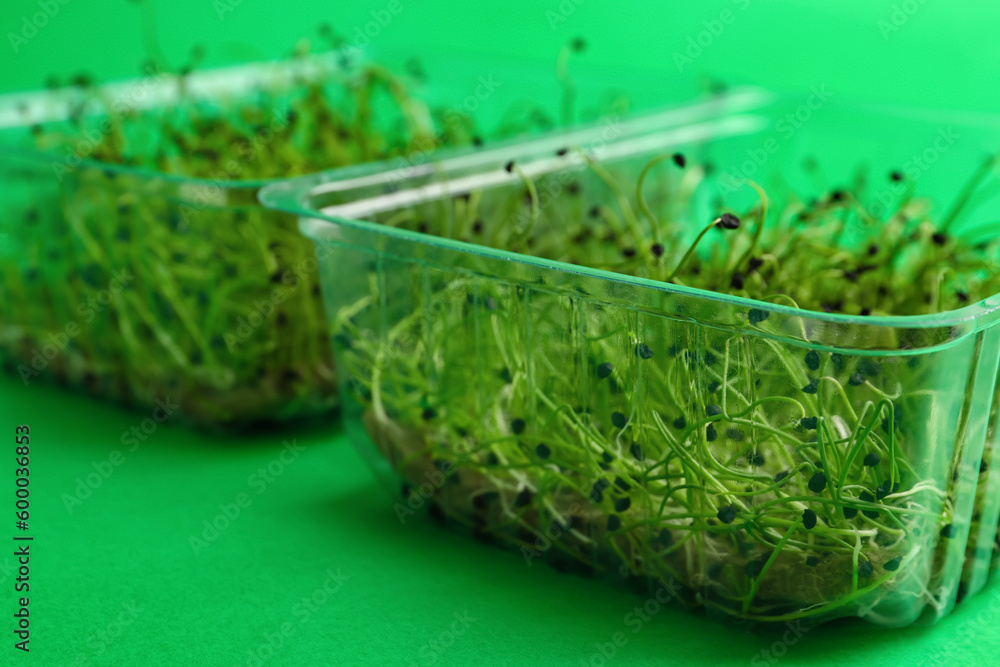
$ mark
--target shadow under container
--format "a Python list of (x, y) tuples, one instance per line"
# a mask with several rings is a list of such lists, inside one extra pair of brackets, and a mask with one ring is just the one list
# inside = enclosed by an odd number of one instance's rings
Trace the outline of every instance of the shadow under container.
[[(4, 183), (0, 199), (0, 364), (27, 384), (49, 379), (150, 411), (161, 401), (179, 405), (171, 416), (207, 426), (229, 428), (302, 417), (330, 415), (338, 405), (335, 372), (311, 242), (300, 235), (293, 216), (259, 206), (256, 193), (266, 182), (243, 178), (253, 160), (266, 160), (274, 135), (289, 132), (291, 122), (282, 111), (261, 127), (239, 165), (218, 164), (218, 177), (198, 179), (89, 159), (100, 125), (72, 90), (10, 96), (0, 106), (0, 180)], [(543, 89), (559, 90), (553, 79), (462, 63), (445, 68), (445, 60), (426, 58), (428, 72), (446, 71), (414, 94), (431, 106), (453, 104), (450, 118), (476, 119), (514, 133), (519, 127), (503, 114), (517, 99), (513, 80), (524, 82), (519, 89), (549, 103)], [(258, 87), (294, 77), (341, 76), (334, 61), (320, 58), (296, 63), (260, 64), (191, 74), (184, 89), (201, 104), (230, 114), (242, 100), (253, 101)], [(101, 88), (99, 92), (115, 110), (139, 109), (148, 115), (132, 123), (130, 130), (140, 137), (158, 134), (158, 113), (175, 102), (179, 84), (173, 76), (154, 76)], [(32, 147), (30, 122), (62, 122), (79, 107), (95, 122), (90, 135), (82, 134), (74, 152), (45, 152)], [(483, 72), (493, 73), (498, 90), (486, 99), (468, 93), (482, 89)], [(391, 131), (394, 115), (375, 105), (379, 131)], [(590, 100), (607, 79), (593, 75), (581, 89)], [(383, 53), (381, 62), (396, 62), (398, 54)], [(279, 85), (275, 107), (283, 107)]]
[[(356, 171), (277, 184), (262, 191), (265, 205), (299, 215), (301, 230), (315, 242), (343, 395), (345, 424), (353, 443), (397, 496), (395, 511), (404, 515), (423, 507), (445, 522), (569, 572), (606, 575), (647, 592), (666, 585), (680, 601), (728, 620), (781, 623), (798, 619), (811, 624), (853, 615), (886, 627), (938, 620), (988, 580), (1000, 508), (997, 467), (990, 465), (996, 437), (1000, 301), (996, 296), (955, 311), (925, 316), (871, 317), (813, 312), (545, 259), (547, 238), (559, 245), (572, 238), (595, 205), (615, 206), (627, 194), (611, 182), (634, 184), (650, 158), (679, 151), (692, 163), (716, 165), (683, 209), (671, 213), (697, 231), (714, 217), (719, 196), (740, 211), (755, 201), (727, 188), (726, 176), (747, 175), (750, 163), (795, 182), (803, 155), (817, 156), (831, 173), (869, 157), (872, 173), (889, 173), (912, 155), (914, 137), (937, 135), (929, 118), (830, 103), (791, 133), (788, 118), (807, 106), (783, 99), (764, 111), (662, 128), (638, 118), (608, 141), (607, 127), (504, 146), (480, 155), (456, 156), (417, 173)], [(998, 136), (993, 126), (962, 128), (973, 144), (940, 154), (941, 168), (921, 181), (932, 192), (953, 192), (979, 161), (984, 140)], [(645, 190), (653, 210), (671, 211), (670, 193), (683, 187), (683, 171), (651, 171)], [(531, 217), (524, 195), (529, 177), (538, 194), (532, 246), (517, 235)], [(585, 155), (597, 160), (605, 174), (588, 167)], [(817, 521), (806, 527), (806, 509)]]

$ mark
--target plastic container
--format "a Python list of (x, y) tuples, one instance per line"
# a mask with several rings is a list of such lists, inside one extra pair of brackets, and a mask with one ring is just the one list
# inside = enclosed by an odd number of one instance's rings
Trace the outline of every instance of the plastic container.
[[(9, 96), (3, 101), (0, 122), (6, 126), (0, 152), (4, 244), (0, 245), (0, 362), (26, 383), (52, 380), (149, 411), (159, 403), (171, 406), (169, 416), (219, 428), (327, 414), (336, 407), (336, 381), (324, 331), (318, 279), (301, 265), (310, 251), (289, 217), (260, 207), (255, 196), (262, 182), (241, 178), (247, 163), (215, 167), (215, 178), (187, 178), (146, 168), (101, 162), (94, 142), (116, 131), (101, 125), (102, 111), (95, 98), (102, 97), (115, 116), (142, 113), (124, 124), (135, 136), (159, 136), (159, 113), (176, 103), (180, 84), (172, 75), (150, 73), (140, 80), (105, 86), (95, 94), (66, 90)], [(295, 63), (257, 65), (192, 75), (183, 84), (191, 98), (234, 118), (237, 106), (281, 74), (319, 75), (318, 60), (308, 74)], [(33, 123), (48, 128), (71, 127), (73, 113), (83, 118), (74, 151), (36, 150), (27, 130)], [(287, 118), (274, 116), (254, 136), (247, 160), (262, 159), (275, 135), (290, 127)]]
[[(863, 158), (874, 174), (911, 167), (915, 154), (935, 162), (913, 176), (933, 199), (952, 195), (1000, 135), (998, 119), (817, 102), (815, 90), (808, 98), (778, 101), (764, 111), (707, 119), (694, 110), (682, 126), (667, 127), (654, 116), (448, 159), (418, 172), (359, 169), (271, 185), (261, 193), (266, 206), (300, 215), (300, 227), (316, 244), (350, 438), (392, 488), (401, 522), (422, 508), (450, 524), (568, 571), (619, 577), (647, 591), (666, 585), (681, 601), (738, 621), (816, 623), (850, 615), (889, 627), (939, 619), (963, 596), (980, 590), (988, 577), (1000, 509), (997, 468), (991, 465), (996, 436), (1000, 301), (996, 296), (952, 312), (926, 316), (874, 317), (816, 312), (710, 292), (529, 255), (553, 249), (498, 250), (500, 230), (525, 229), (525, 176), (538, 190), (536, 226), (563, 228), (569, 244), (588, 210), (632, 196), (583, 163), (588, 153), (619, 183), (634, 184), (650, 158), (676, 151), (715, 168), (686, 209), (671, 212), (700, 230), (719, 197), (743, 198), (725, 187), (728, 176), (773, 173), (808, 192), (810, 175), (799, 173), (802, 156), (815, 156), (829, 178), (844, 177)], [(652, 171), (645, 190), (657, 211), (670, 207), (663, 195), (683, 186), (681, 170)], [(802, 390), (816, 377), (824, 378), (816, 393)]]
[[(196, 178), (101, 162), (85, 132), (73, 153), (37, 151), (29, 137), (33, 123), (65, 124), (73, 113), (85, 117), (89, 133), (104, 134), (92, 96), (60, 91), (6, 96), (0, 105), (0, 179), (5, 184), (0, 199), (0, 364), (28, 384), (49, 379), (149, 410), (163, 400), (180, 406), (171, 415), (206, 425), (227, 427), (331, 413), (337, 405), (335, 377), (310, 242), (300, 236), (292, 216), (258, 206), (256, 193), (267, 181), (245, 179), (247, 161), (267, 159), (273, 133), (287, 132), (291, 122), (283, 111), (264, 122), (238, 163), (217, 164), (211, 178)], [(474, 68), (470, 61), (448, 67), (428, 58), (421, 67), (430, 80), (415, 84), (414, 99), (426, 100), (452, 126), (464, 128), (480, 116), (485, 137), (536, 130), (554, 122), (538, 108), (558, 109), (559, 86), (552, 72), (516, 77), (517, 68)], [(338, 59), (325, 57), (280, 64), (267, 63), (192, 74), (182, 83), (187, 95), (233, 116), (234, 105), (258, 95), (263, 84), (275, 88), (276, 108), (284, 109), (283, 88), (292, 80), (342, 76)], [(150, 74), (140, 80), (106, 86), (98, 92), (117, 115), (145, 111), (130, 127), (137, 136), (157, 136), (158, 113), (175, 103), (180, 84), (173, 76)], [(399, 107), (373, 103), (372, 131), (398, 132)], [(606, 86), (593, 82), (581, 94), (581, 115), (622, 100), (602, 99)], [(391, 53), (371, 55), (405, 75), (407, 64)], [(325, 154), (323, 167), (362, 161), (364, 157)], [(537, 93), (537, 108), (521, 99)], [(412, 160), (426, 160), (426, 150)]]

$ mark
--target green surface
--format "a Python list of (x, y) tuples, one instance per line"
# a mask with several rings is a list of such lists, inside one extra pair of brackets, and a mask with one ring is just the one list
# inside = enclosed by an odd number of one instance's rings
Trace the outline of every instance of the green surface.
[[(781, 664), (994, 664), (1000, 643), (994, 610), (1000, 608), (1000, 588), (993, 584), (935, 627), (888, 631), (849, 621), (813, 630), (782, 652), (781, 635), (759, 635), (728, 629), (679, 609), (662, 610), (634, 634), (624, 618), (643, 599), (598, 582), (563, 575), (417, 520), (400, 526), (388, 498), (338, 431), (308, 430), (221, 441), (166, 423), (133, 453), (119, 438), (150, 415), (121, 410), (35, 382), (26, 387), (10, 376), (0, 378), (0, 431), (8, 445), (0, 472), (7, 521), (0, 536), (13, 545), (14, 426), (32, 425), (32, 660), (13, 650), (13, 547), (0, 556), (3, 628), (0, 664), (79, 665), (240, 665), (286, 622), (294, 631), (267, 664), (430, 664), (430, 644), (466, 609), (476, 620), (434, 664), (601, 664), (597, 647), (622, 632), (628, 641), (611, 660), (627, 664), (773, 664), (762, 652), (776, 643)], [(878, 27), (902, 2), (859, 0), (820, 4), (808, 0), (608, 3), (577, 0), (565, 23), (549, 23), (561, 3), (520, 0), (494, 4), (402, 1), (405, 8), (371, 45), (410, 43), (438, 54), (447, 47), (497, 60), (554, 61), (558, 47), (575, 34), (588, 38), (590, 63), (660, 70), (649, 79), (664, 101), (689, 98), (705, 73), (782, 89), (827, 84), (833, 92), (934, 106), (985, 110), (997, 108), (1000, 88), (982, 85), (1000, 63), (995, 34), (1000, 7), (979, 2), (911, 2), (917, 13), (885, 38)], [(7, 36), (38, 8), (37, 0), (8, 0), (0, 10), (0, 91), (37, 87), (49, 73), (64, 78), (85, 69), (101, 79), (133, 76), (143, 55), (137, 9), (122, 0), (71, 0), (15, 54)], [(229, 0), (234, 9), (220, 17), (212, 0), (161, 2), (159, 28), (167, 55), (178, 64), (194, 42), (208, 45), (210, 66), (278, 55), (326, 19), (351, 36), (388, 0), (368, 0), (336, 5), (310, 0)], [(678, 72), (672, 57), (727, 7), (738, 18), (689, 66)], [(242, 492), (253, 501), (209, 547), (196, 555), (188, 540)], [(68, 512), (62, 498), (118, 448), (125, 460), (81, 505)], [(306, 450), (259, 495), (247, 479), (276, 458), (286, 438), (297, 438)], [(331, 569), (351, 578), (304, 622), (302, 599), (322, 587)], [(100, 633), (112, 630), (129, 603), (142, 610), (102, 651)]]
[[(15, 378), (0, 377), (0, 431), (8, 442), (1, 475), (7, 523), (0, 534), (9, 541), (13, 533), (13, 432), (18, 423), (32, 426), (31, 602), (32, 633), (30, 661), (14, 652), (10, 633), (13, 598), (10, 548), (0, 558), (4, 632), (0, 664), (79, 665), (246, 665), (250, 655), (287, 623), (293, 631), (265, 665), (355, 664), (429, 665), (430, 642), (447, 632), (456, 612), (475, 619), (434, 664), (601, 664), (597, 644), (612, 642), (617, 631), (627, 640), (613, 659), (625, 664), (773, 664), (760, 652), (782, 642), (781, 634), (758, 634), (724, 627), (681, 608), (665, 607), (641, 624), (625, 617), (646, 599), (595, 580), (563, 575), (543, 565), (527, 566), (519, 554), (479, 544), (422, 519), (399, 524), (389, 498), (338, 430), (317, 428), (225, 440), (208, 437), (167, 422), (131, 453), (119, 439), (148, 416), (111, 407), (39, 383), (25, 387)], [(887, 631), (856, 620), (816, 628), (785, 648), (782, 664), (843, 665), (991, 664), (1000, 647), (993, 610), (1000, 608), (1000, 590), (993, 584), (935, 627)], [(252, 501), (210, 545), (195, 554), (189, 540), (242, 492)], [(125, 461), (71, 513), (62, 499), (116, 449)], [(264, 488), (249, 477), (278, 458), (284, 439), (294, 439), (306, 449)], [(323, 586), (330, 570), (349, 578), (313, 612), (300, 604)], [(101, 639), (123, 613), (130, 622), (109, 644)], [(129, 620), (128, 604), (139, 612)]]

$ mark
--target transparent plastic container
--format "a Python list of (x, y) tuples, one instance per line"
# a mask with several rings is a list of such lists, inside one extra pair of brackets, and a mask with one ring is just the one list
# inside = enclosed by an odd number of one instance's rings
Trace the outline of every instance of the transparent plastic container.
[[(614, 577), (647, 593), (666, 584), (678, 599), (720, 617), (745, 622), (820, 622), (853, 615), (887, 627), (939, 620), (961, 597), (981, 590), (989, 575), (1000, 508), (997, 468), (991, 465), (996, 437), (1000, 304), (998, 297), (932, 316), (863, 316), (807, 311), (544, 258), (553, 248), (500, 249), (503, 232), (525, 223), (525, 175), (538, 191), (536, 225), (564, 229), (568, 245), (589, 210), (633, 195), (608, 183), (634, 184), (651, 157), (676, 152), (715, 168), (680, 215), (697, 233), (723, 196), (739, 210), (741, 193), (726, 190), (726, 176), (769, 172), (807, 190), (809, 177), (800, 175), (802, 156), (815, 156), (831, 178), (865, 160), (874, 174), (900, 168), (943, 132), (960, 135), (919, 176), (921, 193), (935, 198), (952, 196), (1000, 134), (998, 119), (823, 102), (796, 126), (790, 122), (815, 99), (779, 99), (761, 111), (709, 117), (692, 110), (685, 123), (664, 125), (653, 116), (454, 157), (420, 170), (357, 169), (274, 184), (261, 193), (265, 205), (300, 216), (300, 227), (316, 244), (350, 438), (396, 495), (395, 511), (402, 522), (423, 508), (445, 522), (563, 570)], [(655, 208), (684, 183), (681, 170), (651, 171), (645, 190)], [(584, 155), (594, 156), (606, 174), (587, 168)], [(977, 214), (989, 219), (997, 207), (984, 206)]]
[[(124, 131), (149, 151), (158, 150), (161, 116), (177, 102), (180, 90), (204, 109), (235, 119), (239, 106), (283, 73), (307, 79), (324, 71), (319, 60), (245, 66), (190, 75), (181, 83), (175, 76), (151, 72), (141, 79), (103, 86), (95, 91), (71, 89), (9, 95), (0, 104), (0, 177), (3, 181), (0, 256), (0, 364), (27, 384), (51, 380), (146, 410), (170, 404), (170, 416), (213, 427), (238, 427), (254, 423), (328, 414), (338, 406), (332, 356), (325, 342), (318, 278), (303, 265), (311, 251), (289, 216), (260, 208), (255, 196), (264, 181), (243, 178), (252, 159), (264, 159), (276, 135), (291, 131), (288, 118), (275, 115), (250, 136), (240, 164), (217, 164), (210, 179), (162, 173), (151, 167), (107, 163), (95, 156), (96, 142)], [(69, 149), (38, 149), (31, 135), (36, 128), (79, 138)], [(105, 108), (121, 123), (122, 130), (107, 124)]]
[[(257, 190), (269, 181), (246, 180), (246, 163), (218, 165), (211, 179), (170, 175), (148, 168), (104, 163), (92, 157), (93, 146), (83, 131), (74, 154), (36, 150), (30, 135), (33, 124), (64, 124), (73, 113), (85, 117), (89, 133), (108, 134), (97, 122), (94, 96), (59, 91), (11, 95), (0, 100), (0, 213), (0, 365), (27, 383), (53, 380), (148, 410), (166, 399), (180, 406), (172, 415), (209, 426), (238, 427), (259, 422), (330, 414), (337, 407), (336, 380), (310, 242), (299, 235), (294, 217), (258, 206)], [(550, 123), (522, 97), (536, 95), (539, 107), (558, 110), (559, 86), (550, 69), (518, 75), (516, 67), (475, 69), (470, 61), (446, 68), (440, 58), (424, 60), (427, 82), (413, 81), (413, 98), (447, 110), (461, 127), (481, 118), (484, 136), (540, 130)], [(335, 82), (340, 62), (333, 56), (283, 63), (264, 63), (192, 74), (182, 83), (187, 95), (235, 115), (234, 105), (258, 95), (261, 85), (327, 75)], [(170, 108), (181, 86), (175, 77), (150, 74), (141, 80), (103, 86), (98, 93), (116, 114)], [(243, 160), (266, 160), (274, 134), (293, 131), (284, 112), (261, 126)], [(398, 126), (400, 107), (372, 102), (371, 130), (388, 134)], [(581, 84), (581, 115), (603, 105), (606, 77), (592, 76), (589, 84)], [(406, 77), (407, 60), (395, 53), (365, 54)], [(130, 128), (138, 136), (156, 136), (158, 119), (154, 112)], [(324, 166), (366, 161), (329, 154)], [(412, 161), (427, 160), (422, 151)]]

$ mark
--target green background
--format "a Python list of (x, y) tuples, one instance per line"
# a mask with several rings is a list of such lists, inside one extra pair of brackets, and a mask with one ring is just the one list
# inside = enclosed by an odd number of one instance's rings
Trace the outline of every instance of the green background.
[[(687, 96), (694, 80), (707, 74), (783, 88), (794, 88), (824, 83), (838, 92), (937, 106), (976, 109), (996, 109), (1000, 91), (988, 76), (1000, 69), (1000, 49), (996, 37), (1000, 21), (1000, 5), (974, 0), (843, 0), (834, 3), (811, 0), (725, 0), (661, 2), (650, 0), (611, 3), (606, 0), (507, 0), (495, 3), (456, 2), (447, 0), (399, 0), (403, 8), (374, 40), (373, 46), (388, 42), (410, 45), (416, 51), (479, 53), (496, 60), (553, 61), (560, 46), (574, 36), (584, 36), (591, 45), (586, 58), (595, 63), (659, 70), (649, 81), (667, 96)], [(83, 70), (101, 79), (136, 76), (145, 53), (140, 29), (140, 9), (126, 0), (68, 0), (55, 17), (15, 54), (6, 33), (20, 29), (22, 17), (37, 11), (37, 0), (5, 0), (0, 9), (0, 91), (39, 87), (49, 73), (66, 78)], [(319, 23), (327, 22), (349, 37), (371, 19), (371, 12), (386, 9), (391, 0), (354, 0), (337, 4), (315, 0), (224, 0), (238, 5), (220, 17), (214, 0), (174, 0), (157, 5), (157, 30), (167, 57), (179, 65), (195, 43), (208, 47), (208, 66), (283, 55), (302, 37), (315, 37)], [(672, 57), (727, 8), (735, 18), (692, 65), (679, 72)], [(878, 22), (891, 20), (894, 7), (917, 9), (898, 30), (883, 36)], [(550, 11), (559, 13), (560, 7), (573, 8), (563, 22), (552, 22)]]
[[(240, 665), (284, 628), (293, 630), (265, 664), (430, 664), (429, 647), (460, 613), (476, 619), (433, 664), (582, 664), (619, 630), (629, 638), (608, 664), (772, 664), (761, 654), (781, 637), (725, 628), (678, 608), (663, 609), (635, 635), (623, 619), (643, 599), (598, 581), (575, 578), (452, 534), (421, 519), (399, 524), (387, 495), (335, 427), (296, 427), (225, 440), (167, 422), (131, 453), (121, 435), (148, 417), (36, 382), (26, 387), (15, 377), (0, 378), (0, 437), (10, 449), (0, 456), (0, 496), (13, 507), (13, 434), (17, 423), (32, 427), (32, 663), (43, 665), (101, 664)], [(996, 109), (1000, 90), (989, 83), (1000, 62), (996, 36), (1000, 7), (968, 1), (908, 3), (915, 13), (887, 36), (878, 27), (903, 2), (780, 2), (563, 2), (574, 11), (553, 26), (549, 11), (560, 12), (560, 2), (461, 3), (400, 0), (403, 9), (372, 43), (372, 48), (405, 46), (418, 54), (461, 53), (455, 61), (552, 63), (559, 48), (569, 37), (586, 36), (590, 47), (582, 59), (610, 73), (639, 68), (649, 86), (640, 97), (643, 105), (689, 97), (711, 76), (787, 90), (825, 84), (839, 94), (947, 108)], [(15, 54), (7, 37), (38, 4), (7, 0), (0, 11), (0, 91), (34, 88), (50, 73), (65, 78), (84, 70), (101, 79), (131, 77), (144, 55), (138, 9), (123, 0), (71, 0)], [(212, 0), (176, 0), (158, 7), (158, 30), (167, 55), (178, 64), (195, 42), (208, 46), (209, 66), (280, 55), (326, 20), (349, 37), (389, 2), (365, 0), (335, 5), (304, 0), (244, 0), (221, 20)], [(992, 585), (935, 627), (887, 631), (859, 622), (838, 623), (811, 631), (787, 649), (781, 664), (993, 664), (1000, 648), (993, 607), (1000, 607), (1000, 588)], [(12, 647), (13, 549), (0, 550), (3, 628), (0, 664), (24, 661)], [(252, 501), (208, 547), (196, 553), (189, 540), (242, 492)], [(736, 19), (680, 72), (673, 56), (727, 8)], [(118, 449), (124, 459), (81, 505), (66, 509), (64, 497)], [(293, 439), (306, 448), (261, 492), (251, 476), (279, 458), (284, 441)], [(322, 588), (330, 570), (348, 577), (324, 604), (307, 613), (300, 601)], [(13, 518), (9, 521), (0, 538), (13, 536)]]

